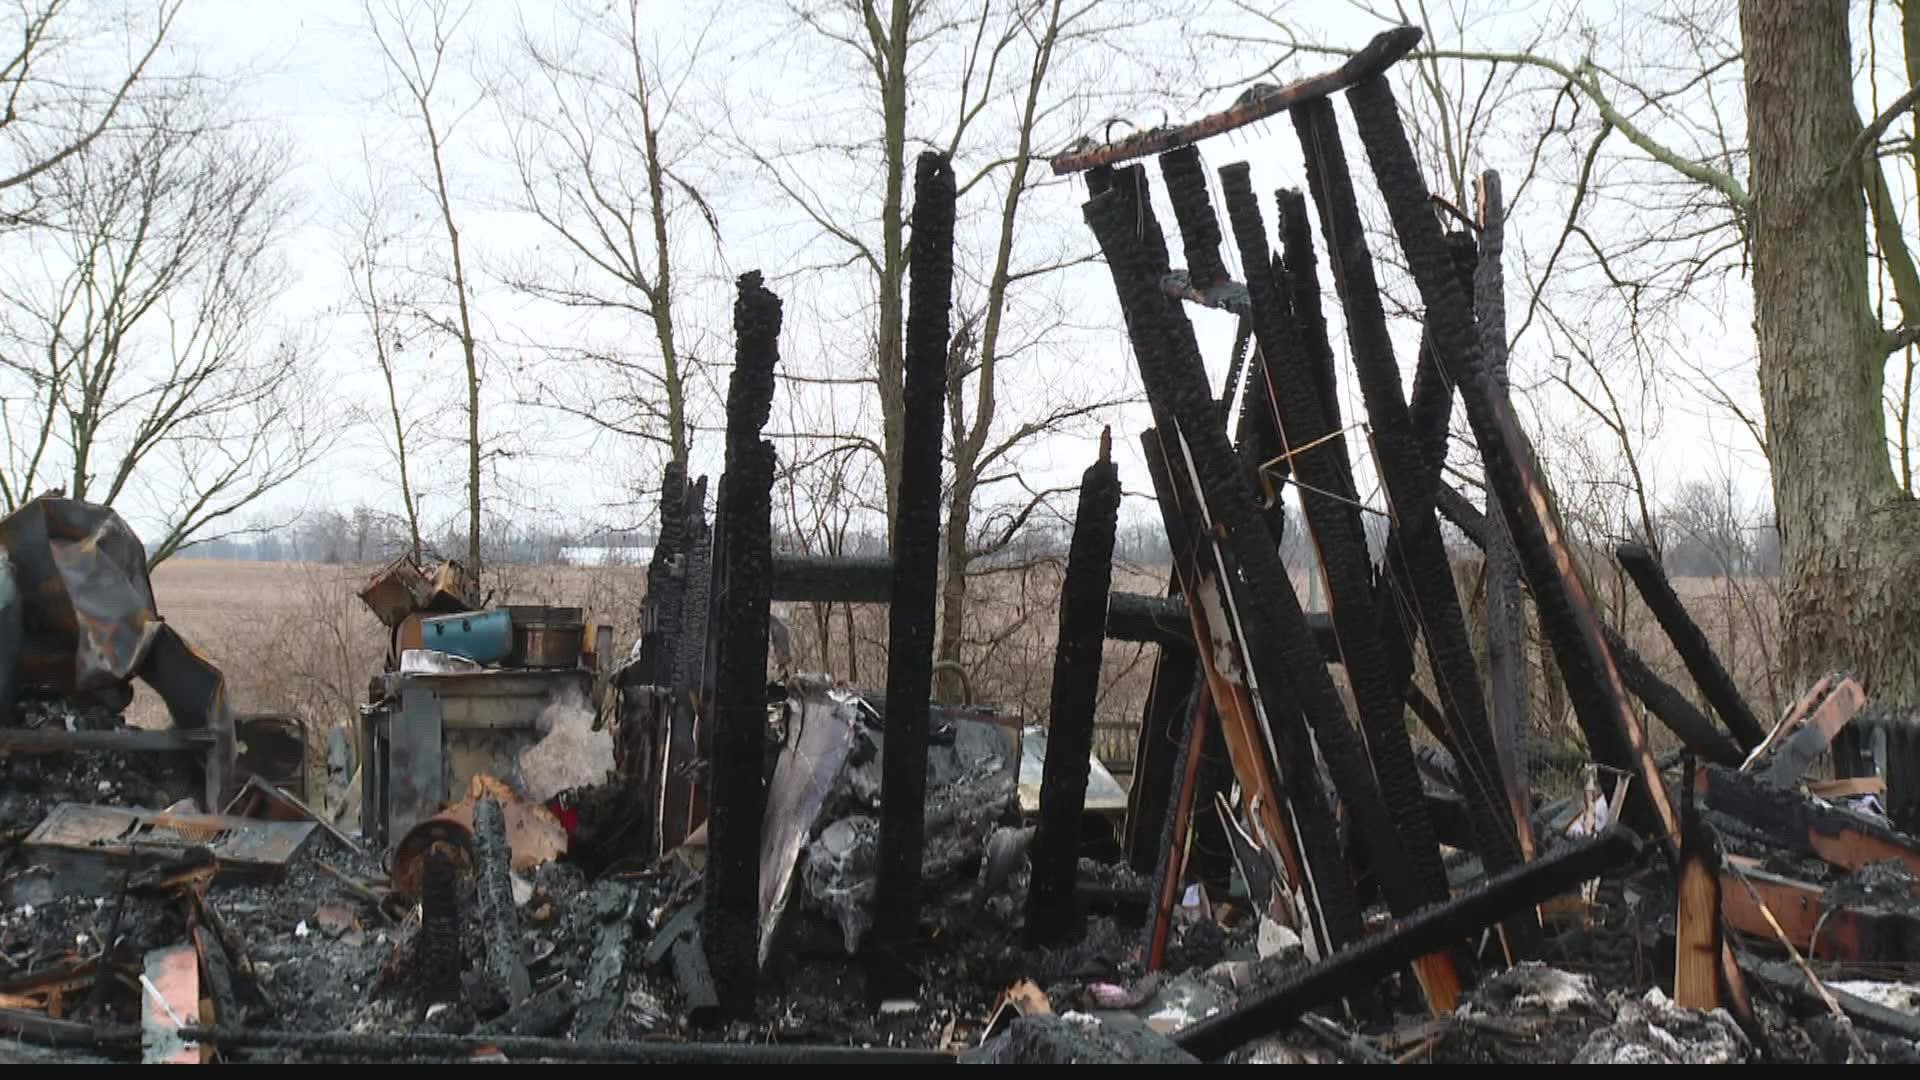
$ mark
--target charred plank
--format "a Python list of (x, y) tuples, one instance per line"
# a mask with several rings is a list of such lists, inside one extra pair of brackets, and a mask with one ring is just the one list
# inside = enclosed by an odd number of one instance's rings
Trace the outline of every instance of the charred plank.
[(1111, 460), (1108, 439), (1103, 435), (1099, 460), (1084, 473), (1063, 584), (1049, 714), (1048, 745), (1032, 859), (1033, 870), (1026, 903), (1026, 931), (1030, 945), (1051, 945), (1072, 937), (1079, 914), (1072, 895), (1078, 860), (1104, 637), (1121, 491), (1118, 471)]
[(481, 929), (484, 967), (492, 988), (504, 996), (510, 1012), (531, 995), (531, 981), (522, 952), (522, 935), (512, 894), (510, 849), (502, 806), (491, 797), (479, 799), (473, 806), (473, 844), (477, 891), (477, 912)]
[(916, 163), (905, 363), (905, 433), (893, 534), (894, 576), (889, 621), (889, 659), (874, 941), (881, 965), (903, 961), (919, 927), (919, 888), (924, 848), (928, 727), (940, 537), (941, 439), (952, 288), (956, 188), (952, 165), (944, 156), (928, 151)]
[(772, 560), (770, 596), (771, 600), (841, 603), (886, 603), (892, 595), (893, 579), (892, 559), (885, 557), (857, 558), (808, 557), (791, 555), (775, 555)]
[(1698, 624), (1693, 620), (1659, 564), (1657, 555), (1645, 545), (1628, 543), (1617, 546), (1615, 556), (1631, 578), (1647, 606), (1674, 645), (1690, 674), (1743, 751), (1753, 751), (1767, 735)]

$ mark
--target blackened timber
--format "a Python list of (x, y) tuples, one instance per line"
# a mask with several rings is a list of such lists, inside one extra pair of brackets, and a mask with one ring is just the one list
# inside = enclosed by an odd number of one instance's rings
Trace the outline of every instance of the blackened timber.
[(1551, 898), (1633, 860), (1642, 849), (1634, 834), (1616, 826), (1589, 840), (1568, 843), (1535, 861), (1496, 876), (1457, 897), (1408, 917), (1391, 931), (1329, 957), (1225, 1013), (1199, 1021), (1173, 1037), (1182, 1048), (1204, 1060), (1218, 1059), (1251, 1040), (1282, 1029), (1307, 1011), (1338, 998), (1363, 991), (1416, 956), (1444, 948), (1481, 931), (1513, 913)]
[(1198, 660), (1189, 642), (1185, 648), (1163, 646), (1153, 668), (1136, 745), (1133, 773), (1129, 785), (1125, 836), (1128, 864), (1138, 873), (1151, 875), (1158, 860), (1164, 823), (1167, 819), (1178, 774), (1176, 768), (1184, 707), (1199, 680)]
[(1336, 68), (1280, 87), (1264, 86), (1254, 87), (1230, 108), (1187, 124), (1148, 130), (1111, 144), (1082, 149), (1077, 148), (1050, 159), (1055, 176), (1108, 167), (1130, 160), (1164, 152), (1251, 124), (1312, 98), (1328, 96), (1364, 78), (1382, 72), (1413, 49), (1423, 34), (1418, 27), (1400, 26), (1382, 32)]
[(1172, 648), (1191, 648), (1192, 640), (1185, 603), (1176, 596), (1159, 597), (1127, 592), (1113, 592), (1108, 599), (1104, 632), (1109, 640), (1156, 644)]
[[(1517, 830), (1524, 828), (1525, 810), (1509, 809), (1476, 663), (1433, 502), (1431, 476), (1404, 393), (1370, 252), (1331, 101), (1320, 100), (1293, 111), (1336, 282), (1341, 282), (1351, 354), (1371, 428), (1373, 449), (1393, 512), (1389, 561), (1402, 567), (1395, 583), (1406, 591), (1449, 720), (1479, 854), (1489, 873), (1497, 874), (1523, 861)], [(1507, 941), (1516, 958), (1537, 955), (1542, 943), (1538, 922), (1523, 914), (1504, 924)], [(1407, 678), (1394, 671), (1388, 689), (1402, 699)], [(1303, 235), (1295, 242), (1310, 249), (1311, 238)], [(1410, 644), (1406, 635), (1395, 637), (1404, 646)]]
[(725, 472), (722, 479), (716, 545), (720, 560), (716, 569), (713, 728), (710, 755), (710, 800), (702, 943), (722, 1011), (735, 1018), (751, 1017), (756, 990), (760, 835), (765, 810), (766, 678), (771, 540), (771, 490), (775, 461), (773, 446), (759, 437), (770, 414), (782, 316), (781, 301), (763, 285), (758, 271), (741, 277), (734, 312), (736, 360), (728, 394)]
[(531, 995), (531, 980), (522, 952), (522, 937), (511, 885), (511, 853), (502, 806), (494, 798), (482, 798), (473, 805), (473, 844), (476, 880), (476, 903), (481, 931), (482, 957), (491, 988), (505, 997), (509, 1011), (518, 1007)]
[[(1496, 512), (1495, 541), (1486, 551), (1488, 651), (1491, 726), (1509, 799), (1518, 822), (1530, 822), (1529, 761), (1525, 746), (1529, 701), (1524, 618), (1518, 558), (1501, 516)], [(1487, 169), (1480, 176), (1478, 216), (1480, 227), (1473, 300), (1483, 359), (1497, 393), (1510, 396), (1503, 271), (1505, 208), (1499, 172)], [(1533, 846), (1530, 826), (1520, 833), (1521, 844), (1530, 856)]]
[(1326, 423), (1311, 373), (1318, 362), (1302, 343), (1289, 300), (1276, 283), (1248, 167), (1242, 163), (1224, 167), (1219, 174), (1255, 310), (1254, 325), (1264, 370), (1300, 485), (1299, 496), (1319, 555), (1341, 657), (1356, 698), (1379, 789), (1404, 852), (1384, 852), (1374, 865), (1394, 913), (1404, 915), (1446, 896), (1446, 878), (1420, 789), (1399, 691), (1391, 685), (1374, 619), (1370, 561), (1358, 512), (1358, 498), (1344, 439)]
[(683, 461), (670, 460), (664, 469), (660, 499), (660, 520), (658, 541), (647, 571), (647, 587), (643, 617), (641, 668), (652, 683), (662, 686), (669, 685), (677, 646), (685, 583), (683, 556), (686, 539), (685, 503), (688, 479)]
[(1187, 260), (1189, 287), (1202, 291), (1229, 278), (1220, 251), (1222, 237), (1217, 217), (1209, 199), (1206, 175), (1197, 146), (1185, 146), (1162, 155), (1159, 160)]
[(1626, 705), (1624, 689), (1601, 635), (1600, 625), (1566, 544), (1548, 491), (1508, 402), (1498, 397), (1479, 355), (1477, 333), (1430, 203), (1428, 190), (1408, 143), (1391, 87), (1378, 77), (1362, 81), (1348, 92), (1362, 141), (1426, 310), (1428, 331), (1464, 400), (1489, 481), (1514, 540), (1527, 579), (1589, 747), (1598, 761), (1634, 777), (1624, 813), (1644, 832), (1673, 840), (1679, 824), (1641, 724)]
[(679, 844), (704, 816), (704, 787), (696, 776), (680, 767), (692, 763), (699, 754), (696, 736), (697, 717), (702, 713), (708, 670), (712, 574), (712, 535), (707, 521), (705, 499), (707, 480), (704, 476), (692, 486), (685, 502), (687, 547), (685, 580), (670, 696), (666, 705), (671, 714), (664, 773), (657, 782), (662, 790), (656, 850), (663, 852)]
[[(1664, 681), (1611, 625), (1600, 622), (1601, 634), (1623, 684), (1694, 753), (1706, 761), (1727, 766), (1736, 766), (1745, 758), (1726, 732), (1720, 730), (1676, 688)], [(1468, 541), (1486, 551), (1491, 542), (1492, 530), (1491, 521), (1458, 490), (1443, 482), (1436, 491), (1442, 513), (1456, 526)]]
[(1192, 830), (1195, 806), (1199, 804), (1202, 757), (1209, 727), (1217, 724), (1207, 683), (1201, 680), (1184, 706), (1188, 717), (1172, 772), (1175, 786), (1158, 844), (1149, 916), (1145, 930), (1144, 965), (1147, 971), (1158, 971), (1163, 963), (1173, 913), (1181, 882), (1189, 836)]
[(905, 353), (904, 440), (892, 544), (895, 565), (889, 624), (886, 739), (883, 747), (881, 816), (876, 889), (875, 946), (899, 960), (914, 940), (919, 922), (919, 884), (924, 846), (924, 820), (941, 503), (941, 439), (953, 272), (955, 181), (951, 163), (942, 155), (927, 151), (916, 162)]
[(886, 603), (891, 594), (893, 575), (892, 561), (888, 558), (836, 558), (775, 555), (772, 562), (770, 598), (775, 601), (799, 601), (841, 603)]
[[(1246, 602), (1236, 605), (1243, 655), (1253, 675), (1290, 796), (1300, 798), (1313, 770), (1313, 749), (1293, 717), (1306, 715), (1341, 795), (1361, 828), (1382, 836), (1389, 851), (1404, 852), (1341, 701), (1254, 498), (1238, 470), (1185, 313), (1161, 296), (1149, 271), (1156, 255), (1140, 249), (1137, 207), (1121, 200), (1116, 190), (1090, 200), (1083, 211), (1108, 261), (1149, 398), (1177, 422), (1177, 430), (1162, 433), (1162, 441), (1179, 448), (1198, 478), (1214, 525), (1225, 535), (1216, 542), (1236, 562)], [(1319, 811), (1303, 812), (1296, 802), (1296, 823), (1306, 837), (1307, 857), (1330, 935), (1358, 920), (1350, 892), (1336, 898), (1335, 890), (1348, 889), (1343, 865), (1327, 866)]]
[[(807, 1064), (888, 1064), (898, 1066), (955, 1063), (955, 1055), (942, 1051), (846, 1046), (764, 1043), (708, 1043), (658, 1041), (610, 1042), (525, 1036), (439, 1034), (420, 1032), (391, 1035), (301, 1032), (220, 1027), (181, 1028), (180, 1037), (224, 1050), (277, 1049), (296, 1051), (311, 1057), (335, 1057), (361, 1061), (435, 1058), (467, 1061), (480, 1051), (493, 1050), (514, 1059), (663, 1064), (731, 1063), (788, 1065)], [(121, 1029), (106, 1029), (115, 1046), (127, 1043)], [(0, 1017), (0, 1030), (6, 1030), (10, 1017)], [(132, 1033), (132, 1044), (137, 1048), (138, 1030), (126, 1029)]]
[[(1920, 1041), (1920, 1018), (1902, 1010), (1894, 1009), (1851, 993), (1828, 986), (1827, 991), (1851, 1020), (1872, 1030), (1914, 1041)], [(1805, 973), (1796, 965), (1783, 961), (1744, 957), (1741, 968), (1778, 993), (1802, 1003), (1804, 1007), (1817, 1010), (1827, 1007), (1820, 993), (1808, 983)]]
[(1285, 286), (1308, 370), (1320, 406), (1322, 419), (1329, 429), (1340, 426), (1340, 416), (1334, 357), (1324, 311), (1307, 207), (1303, 196), (1296, 190), (1283, 190), (1275, 193), (1282, 245), (1274, 280)]
[(1779, 788), (1760, 776), (1716, 765), (1706, 767), (1705, 798), (1710, 807), (1733, 818), (1764, 836), (1769, 844), (1798, 854), (1813, 856), (1848, 871), (1859, 870), (1870, 863), (1891, 859), (1902, 862), (1916, 877), (1920, 877), (1920, 837), (1902, 833), (1873, 818), (1807, 797), (1798, 791)]
[(1073, 890), (1077, 868), (1102, 655), (1121, 489), (1118, 472), (1110, 457), (1109, 436), (1102, 435), (1100, 459), (1084, 473), (1063, 583), (1050, 701), (1047, 754), (1043, 772), (1037, 825), (1032, 845), (1032, 874), (1026, 902), (1026, 934), (1031, 945), (1054, 945), (1072, 936), (1079, 916)]
[(1743, 751), (1752, 751), (1766, 739), (1766, 731), (1748, 706), (1701, 628), (1691, 617), (1659, 564), (1658, 556), (1646, 545), (1629, 543), (1617, 546), (1615, 555), (1634, 583), (1641, 596), (1673, 644), (1695, 682)]

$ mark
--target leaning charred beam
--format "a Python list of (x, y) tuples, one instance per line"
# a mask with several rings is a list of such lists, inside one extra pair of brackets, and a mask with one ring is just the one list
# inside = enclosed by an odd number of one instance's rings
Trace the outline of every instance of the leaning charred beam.
[(1110, 640), (1155, 644), (1174, 649), (1192, 647), (1192, 635), (1185, 603), (1177, 596), (1161, 597), (1125, 592), (1112, 592), (1108, 599), (1104, 635)]
[[(1322, 302), (1317, 265), (1304, 198), (1295, 190), (1283, 190), (1275, 193), (1281, 240), (1280, 267), (1275, 270), (1274, 280), (1285, 287), (1307, 363), (1306, 367), (1320, 405), (1322, 419), (1330, 429), (1340, 424), (1334, 357)], [(1337, 287), (1340, 280), (1336, 263), (1335, 278)]]
[(718, 515), (719, 587), (715, 590), (717, 627), (710, 774), (711, 787), (702, 940), (722, 1011), (741, 1019), (752, 1014), (756, 989), (760, 834), (765, 808), (765, 761), (771, 495), (775, 458), (773, 446), (759, 437), (771, 411), (782, 302), (764, 286), (757, 271), (742, 276), (735, 305), (736, 363), (729, 390), (726, 460)]
[(1330, 957), (1229, 1011), (1200, 1021), (1177, 1034), (1174, 1040), (1185, 1050), (1203, 1059), (1217, 1059), (1251, 1040), (1283, 1028), (1311, 1008), (1368, 988), (1416, 955), (1438, 949), (1479, 932), (1503, 918), (1579, 886), (1583, 882), (1633, 860), (1642, 849), (1634, 834), (1616, 826), (1588, 841), (1569, 843), (1536, 861), (1491, 878), (1473, 890), (1407, 918), (1392, 931)]
[(1370, 562), (1358, 513), (1358, 498), (1344, 440), (1325, 420), (1314, 381), (1308, 375), (1316, 366), (1318, 348), (1303, 344), (1289, 300), (1276, 282), (1248, 166), (1243, 163), (1224, 167), (1219, 174), (1255, 309), (1254, 324), (1264, 369), (1300, 485), (1300, 498), (1328, 587), (1331, 614), (1344, 667), (1356, 697), (1375, 776), (1406, 857), (1387, 851), (1375, 866), (1394, 913), (1403, 915), (1446, 896), (1446, 879), (1417, 776), (1400, 692), (1392, 685), (1373, 616)]
[(1198, 148), (1188, 145), (1162, 155), (1159, 160), (1187, 260), (1188, 282), (1191, 288), (1203, 291), (1228, 278), (1220, 249), (1222, 238), (1217, 216), (1211, 204), (1207, 189), (1207, 179)]
[(1079, 914), (1074, 894), (1097, 698), (1121, 488), (1117, 469), (1111, 460), (1108, 437), (1103, 435), (1099, 460), (1084, 473), (1064, 577), (1050, 701), (1047, 756), (1043, 772), (1038, 819), (1032, 847), (1032, 874), (1026, 902), (1026, 932), (1030, 946), (1054, 945), (1073, 936)]
[(1428, 333), (1462, 394), (1491, 488), (1495, 491), (1589, 747), (1599, 762), (1634, 776), (1625, 813), (1644, 832), (1669, 839), (1676, 835), (1678, 822), (1640, 722), (1627, 707), (1624, 689), (1603, 641), (1600, 626), (1563, 537), (1550, 496), (1508, 402), (1499, 397), (1480, 359), (1476, 329), (1430, 204), (1428, 189), (1411, 152), (1391, 87), (1378, 77), (1363, 81), (1348, 92), (1360, 135), (1428, 315)]
[(955, 182), (951, 164), (943, 155), (927, 151), (916, 164), (905, 360), (905, 444), (903, 448), (893, 540), (894, 577), (889, 619), (889, 659), (874, 944), (899, 960), (913, 941), (919, 921), (919, 880), (922, 865), (933, 641), (939, 554), (941, 437), (952, 285)]
[(892, 560), (886, 557), (866, 558), (831, 558), (776, 555), (772, 562), (771, 599), (777, 601), (798, 601), (840, 603), (886, 603), (891, 595), (893, 578)]
[[(1373, 448), (1394, 514), (1389, 559), (1401, 567), (1396, 583), (1410, 598), (1441, 697), (1453, 726), (1453, 749), (1462, 754), (1460, 764), (1478, 851), (1490, 873), (1499, 873), (1523, 861), (1517, 830), (1507, 799), (1473, 652), (1433, 503), (1430, 474), (1405, 397), (1359, 209), (1331, 102), (1323, 100), (1298, 108), (1293, 113), (1337, 280), (1342, 286), (1351, 353), (1371, 427)], [(1516, 955), (1534, 956), (1542, 945), (1538, 921), (1520, 916), (1505, 924), (1508, 943)], [(1404, 698), (1405, 677), (1388, 685), (1398, 699)], [(1306, 230), (1302, 223), (1287, 229), (1289, 236)], [(1297, 242), (1310, 248), (1310, 237), (1300, 236)]]
[(1694, 680), (1744, 751), (1752, 752), (1766, 737), (1766, 732), (1738, 690), (1703, 631), (1691, 617), (1660, 566), (1657, 556), (1643, 544), (1623, 544), (1616, 548), (1616, 556), (1631, 578), (1643, 599), (1675, 647)]
[[(1603, 640), (1617, 668), (1622, 683), (1696, 755), (1715, 764), (1737, 766), (1745, 757), (1727, 734), (1714, 726), (1679, 690), (1663, 680), (1613, 627), (1602, 622), (1600, 627)], [(1491, 529), (1490, 520), (1461, 493), (1449, 484), (1441, 484), (1437, 492), (1443, 512), (1468, 540), (1484, 551), (1488, 548)]]
[[(1115, 192), (1090, 200), (1083, 211), (1106, 257), (1124, 311), (1128, 312), (1128, 331), (1149, 396), (1177, 423), (1179, 439), (1186, 449), (1226, 549), (1238, 565), (1246, 603), (1238, 610), (1245, 636), (1244, 652), (1258, 686), (1261, 704), (1274, 729), (1288, 792), (1296, 797), (1310, 781), (1314, 752), (1292, 717), (1306, 715), (1340, 793), (1360, 828), (1380, 837), (1389, 858), (1406, 868), (1405, 848), (1375, 784), (1370, 765), (1351, 726), (1269, 532), (1262, 525), (1257, 504), (1239, 474), (1185, 313), (1160, 296), (1149, 268), (1155, 257), (1137, 244), (1139, 208), (1122, 201)], [(1353, 914), (1351, 894), (1333, 899), (1348, 887), (1343, 864), (1328, 866), (1318, 820), (1296, 809), (1331, 934)]]

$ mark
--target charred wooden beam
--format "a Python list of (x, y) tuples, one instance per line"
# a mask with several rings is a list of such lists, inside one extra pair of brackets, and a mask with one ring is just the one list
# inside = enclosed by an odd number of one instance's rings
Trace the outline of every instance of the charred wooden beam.
[(686, 543), (685, 576), (679, 626), (679, 639), (674, 650), (671, 692), (666, 698), (667, 730), (660, 736), (666, 747), (653, 783), (662, 792), (655, 827), (655, 851), (663, 852), (679, 845), (705, 815), (705, 786), (691, 767), (701, 752), (695, 736), (699, 717), (708, 711), (706, 691), (711, 684), (709, 622), (712, 599), (713, 537), (706, 518), (706, 477), (693, 484), (684, 502)]
[(1428, 314), (1428, 331), (1461, 392), (1485, 465), (1490, 487), (1495, 491), (1590, 749), (1599, 761), (1635, 777), (1625, 812), (1648, 835), (1676, 836), (1678, 823), (1643, 730), (1624, 700), (1624, 691), (1552, 506), (1551, 495), (1534, 464), (1509, 402), (1498, 396), (1480, 357), (1477, 334), (1429, 201), (1429, 194), (1403, 130), (1391, 87), (1378, 77), (1363, 81), (1347, 92), (1364, 146)]
[(1771, 844), (1799, 854), (1813, 856), (1847, 870), (1857, 870), (1873, 862), (1895, 858), (1920, 877), (1920, 838), (1901, 833), (1876, 820), (1844, 808), (1815, 801), (1797, 791), (1776, 786), (1758, 776), (1711, 765), (1705, 771), (1705, 795), (1708, 805), (1757, 831)]
[(955, 183), (952, 165), (944, 156), (928, 151), (916, 163), (905, 363), (905, 433), (893, 535), (895, 570), (889, 620), (889, 660), (874, 945), (899, 963), (913, 942), (919, 923), (919, 883), (924, 845), (928, 727), (940, 537), (942, 423), (953, 274)]
[(1055, 945), (1073, 936), (1079, 916), (1073, 892), (1077, 868), (1101, 664), (1121, 489), (1119, 476), (1110, 454), (1110, 436), (1103, 434), (1099, 460), (1084, 473), (1063, 583), (1049, 711), (1048, 751), (1043, 772), (1038, 821), (1032, 847), (1032, 873), (1026, 901), (1026, 934), (1030, 946)]
[[(1324, 100), (1297, 108), (1293, 114), (1345, 308), (1351, 351), (1371, 427), (1373, 447), (1394, 513), (1388, 562), (1399, 567), (1395, 583), (1407, 592), (1451, 727), (1466, 800), (1472, 815), (1476, 844), (1489, 873), (1498, 873), (1522, 862), (1521, 834), (1527, 830), (1525, 798), (1510, 801), (1501, 771), (1472, 646), (1433, 503), (1431, 470), (1405, 397), (1359, 208), (1332, 104)], [(1523, 914), (1504, 925), (1507, 944), (1515, 957), (1536, 956), (1542, 944), (1538, 921)], [(1396, 698), (1404, 698), (1406, 676), (1395, 670), (1390, 676)]]
[(1418, 27), (1402, 26), (1382, 32), (1338, 68), (1279, 87), (1261, 85), (1250, 89), (1230, 108), (1184, 125), (1152, 129), (1105, 146), (1075, 148), (1050, 160), (1054, 175), (1075, 173), (1158, 154), (1257, 122), (1308, 100), (1331, 95), (1367, 77), (1384, 71), (1414, 48), (1423, 34)]
[(499, 803), (491, 797), (478, 800), (473, 807), (473, 845), (477, 890), (477, 904), (485, 970), (492, 988), (504, 996), (509, 1011), (519, 1007), (532, 993), (531, 979), (524, 960), (518, 913), (512, 896), (511, 853), (503, 810)]
[[(1087, 202), (1084, 213), (1107, 259), (1128, 324), (1128, 332), (1150, 399), (1176, 426), (1161, 434), (1171, 463), (1178, 456), (1199, 480), (1197, 521), (1215, 529), (1215, 560), (1230, 558), (1240, 586), (1231, 607), (1235, 635), (1258, 691), (1257, 707), (1264, 715), (1289, 794), (1300, 800), (1313, 784), (1313, 749), (1294, 717), (1305, 714), (1342, 796), (1362, 829), (1381, 835), (1390, 849), (1403, 850), (1361, 748), (1250, 489), (1245, 483), (1207, 382), (1192, 329), (1183, 310), (1169, 303), (1157, 290), (1151, 268), (1159, 259), (1138, 241), (1147, 204), (1127, 200), (1128, 188), (1143, 188), (1143, 177), (1135, 185), (1119, 185)], [(1334, 892), (1347, 886), (1344, 867), (1327, 865), (1319, 810), (1296, 803), (1295, 825), (1303, 831), (1312, 884), (1329, 929), (1349, 924), (1358, 917), (1350, 896)]]
[[(458, 1035), (412, 1032), (396, 1035), (303, 1032), (219, 1027), (182, 1027), (181, 1037), (225, 1050), (264, 1049), (294, 1051), (309, 1059), (336, 1058), (348, 1060), (468, 1060), (481, 1051), (496, 1051), (511, 1059), (661, 1064), (855, 1065), (860, 1064), (907, 1066), (956, 1063), (956, 1055), (944, 1051), (806, 1044), (669, 1042), (665, 1041), (609, 1042), (512, 1035)], [(122, 1029), (107, 1029), (112, 1046), (126, 1046)]]
[(1313, 376), (1327, 343), (1304, 341), (1289, 298), (1274, 276), (1263, 224), (1246, 164), (1234, 164), (1219, 172), (1225, 199), (1254, 304), (1254, 330), (1269, 388), (1300, 485), (1300, 498), (1328, 588), (1331, 615), (1343, 663), (1357, 701), (1374, 774), (1393, 822), (1395, 843), (1374, 864), (1394, 913), (1404, 915), (1446, 896), (1446, 878), (1420, 788), (1405, 722), (1402, 695), (1390, 682), (1384, 650), (1375, 625), (1369, 553), (1358, 513), (1359, 500), (1344, 439), (1324, 414), (1321, 389)]
[(108, 752), (130, 754), (143, 754), (177, 752), (203, 753), (214, 744), (215, 736), (212, 731), (192, 729), (72, 731), (41, 729), (0, 729), (0, 754), (40, 754), (78, 752)]
[(643, 605), (640, 669), (646, 673), (645, 678), (656, 685), (669, 685), (680, 628), (686, 583), (683, 558), (687, 540), (685, 506), (688, 479), (684, 462), (672, 459), (665, 467), (661, 483), (659, 537), (647, 570), (647, 586)]
[(1110, 640), (1156, 644), (1169, 649), (1191, 649), (1192, 641), (1186, 605), (1176, 594), (1164, 598), (1128, 592), (1114, 592), (1109, 596), (1104, 629), (1105, 637)]
[(853, 558), (835, 558), (776, 555), (772, 559), (770, 598), (775, 601), (799, 601), (841, 603), (886, 603), (892, 594), (893, 580), (893, 561), (887, 557)]
[(1577, 887), (1583, 882), (1632, 861), (1642, 849), (1633, 833), (1616, 826), (1593, 839), (1564, 845), (1539, 859), (1492, 878), (1453, 899), (1413, 915), (1388, 932), (1332, 956), (1230, 1010), (1193, 1024), (1173, 1037), (1182, 1048), (1205, 1060), (1217, 1059), (1249, 1041), (1287, 1026), (1307, 1011), (1338, 998), (1363, 991), (1416, 956), (1446, 948), (1519, 911)]
[[(1910, 1040), (1920, 1041), (1920, 1016), (1891, 1008), (1828, 985), (1825, 989), (1852, 1021), (1872, 1030)], [(1805, 974), (1795, 965), (1782, 961), (1765, 960), (1755, 957), (1742, 957), (1741, 968), (1777, 993), (1810, 1009), (1824, 1010), (1826, 1006), (1820, 992), (1810, 985)]]
[(1222, 233), (1207, 191), (1207, 179), (1198, 148), (1190, 145), (1164, 153), (1159, 160), (1187, 260), (1189, 288), (1204, 291), (1229, 279), (1220, 251)]
[(1660, 565), (1657, 554), (1643, 544), (1621, 544), (1616, 549), (1616, 557), (1634, 583), (1644, 601), (1674, 645), (1688, 671), (1743, 751), (1753, 751), (1764, 739), (1767, 733), (1751, 710), (1704, 633), (1685, 608)]
[(1152, 672), (1136, 747), (1133, 773), (1130, 784), (1125, 840), (1128, 863), (1138, 873), (1151, 875), (1156, 865), (1178, 775), (1177, 764), (1182, 738), (1181, 727), (1192, 692), (1199, 683), (1198, 660), (1190, 644), (1184, 648), (1163, 646)]
[(710, 802), (702, 943), (722, 1010), (742, 1019), (753, 1013), (758, 965), (759, 852), (766, 797), (765, 761), (771, 497), (775, 458), (773, 446), (759, 437), (770, 414), (782, 316), (781, 300), (764, 287), (758, 271), (740, 277), (734, 313), (736, 360), (727, 402), (727, 442), (716, 541), (719, 556), (714, 669), (713, 730), (710, 753)]
[(459, 897), (460, 861), (445, 843), (434, 843), (425, 854), (422, 874), (421, 925), (415, 951), (416, 972), (423, 997), (430, 1002), (459, 1001), (461, 994), (460, 976), (463, 968), (460, 926)]

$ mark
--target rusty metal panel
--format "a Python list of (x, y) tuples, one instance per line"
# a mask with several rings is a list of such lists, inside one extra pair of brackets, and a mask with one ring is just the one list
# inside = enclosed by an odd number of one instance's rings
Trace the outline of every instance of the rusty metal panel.
[(123, 871), (172, 859), (190, 849), (205, 847), (213, 852), (221, 879), (275, 880), (284, 874), (287, 863), (319, 826), (311, 822), (281, 822), (215, 815), (179, 813), (72, 803), (57, 805), (28, 836), (24, 846), (31, 860), (51, 866), (62, 886), (75, 891), (105, 891), (114, 885)]

